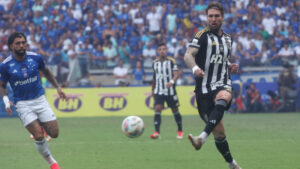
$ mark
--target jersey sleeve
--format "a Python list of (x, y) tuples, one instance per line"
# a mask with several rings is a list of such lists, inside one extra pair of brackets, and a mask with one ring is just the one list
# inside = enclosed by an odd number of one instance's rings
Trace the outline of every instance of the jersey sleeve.
[(8, 71), (7, 73), (8, 68), (6, 68), (6, 65), (2, 63), (0, 65), (0, 79), (1, 81), (6, 83), (8, 81), (9, 77)]
[(205, 43), (207, 38), (206, 33), (208, 30), (206, 29), (203, 30), (198, 32), (190, 42), (189, 45), (189, 47), (192, 47), (199, 48)]
[(170, 62), (172, 63), (171, 66), (173, 71), (177, 71), (178, 69), (178, 67), (176, 63), (176, 60), (175, 59)]
[(154, 61), (152, 64), (153, 76), (154, 81), (156, 78), (156, 72), (154, 68)]

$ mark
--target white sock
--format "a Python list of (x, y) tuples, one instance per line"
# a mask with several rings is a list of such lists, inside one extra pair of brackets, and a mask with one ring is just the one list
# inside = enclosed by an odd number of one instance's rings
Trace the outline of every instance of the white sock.
[(208, 135), (204, 130), (199, 136), (201, 139), (202, 137), (202, 143), (205, 143), (206, 139), (208, 136)]
[(52, 156), (47, 142), (44, 138), (42, 141), (35, 141), (35, 144), (36, 148), (38, 151), (44, 158), (48, 163), (49, 165), (53, 165), (51, 164), (56, 163), (55, 159)]

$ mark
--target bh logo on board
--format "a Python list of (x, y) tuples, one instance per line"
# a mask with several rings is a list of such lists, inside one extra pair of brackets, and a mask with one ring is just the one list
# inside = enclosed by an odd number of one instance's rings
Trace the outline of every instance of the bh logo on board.
[(79, 95), (75, 95), (69, 96), (68, 94), (68, 100), (63, 100), (58, 97), (57, 98), (54, 102), (55, 107), (60, 111), (63, 112), (70, 113), (78, 110), (82, 106), (82, 102), (79, 96), (83, 96), (81, 94)]
[(102, 96), (99, 103), (101, 108), (108, 111), (119, 111), (125, 108), (127, 104), (127, 100), (125, 96), (129, 94), (127, 93), (121, 93), (117, 94), (99, 94), (99, 96)]

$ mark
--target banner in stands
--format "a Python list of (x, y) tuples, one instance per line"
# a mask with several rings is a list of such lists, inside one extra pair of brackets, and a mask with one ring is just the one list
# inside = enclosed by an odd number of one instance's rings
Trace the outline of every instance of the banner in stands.
[[(103, 116), (120, 116), (137, 115), (141, 116), (146, 115), (153, 115), (154, 112), (153, 107), (154, 100), (151, 96), (151, 87), (113, 87), (109, 88), (86, 88), (68, 89), (64, 89), (69, 98), (68, 102), (59, 99), (55, 89), (47, 89), (46, 94), (47, 99), (52, 108), (58, 117), (80, 117)], [(179, 100), (181, 104), (180, 108), (181, 114), (197, 114), (197, 112), (193, 90), (195, 90), (193, 86), (181, 86), (177, 88)], [(166, 109), (168, 110), (163, 111), (163, 115), (170, 115), (172, 114), (170, 109)]]

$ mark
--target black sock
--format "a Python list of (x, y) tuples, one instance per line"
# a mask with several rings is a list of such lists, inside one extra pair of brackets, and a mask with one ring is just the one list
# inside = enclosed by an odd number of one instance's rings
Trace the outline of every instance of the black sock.
[(161, 117), (161, 113), (159, 112), (155, 112), (154, 121), (155, 131), (160, 132)]
[(225, 109), (227, 104), (225, 100), (218, 100), (217, 102), (216, 100), (216, 105), (215, 105), (213, 110), (208, 118), (208, 123), (207, 123), (205, 128), (204, 131), (209, 135), (215, 127), (221, 120), (223, 117)]
[(234, 160), (233, 159), (230, 152), (228, 143), (226, 139), (226, 137), (222, 138), (219, 138), (215, 139), (215, 143), (217, 148), (227, 162), (230, 163)]
[(182, 131), (182, 118), (179, 112), (180, 111), (177, 111), (173, 113), (174, 117), (178, 127), (178, 131)]

